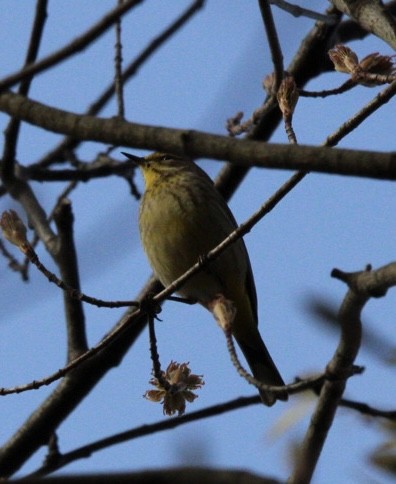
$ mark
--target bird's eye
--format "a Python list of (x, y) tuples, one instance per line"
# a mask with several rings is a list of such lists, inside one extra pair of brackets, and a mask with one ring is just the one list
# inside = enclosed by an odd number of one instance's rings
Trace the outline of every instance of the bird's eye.
[(164, 156), (163, 154), (162, 161), (168, 161), (173, 159), (172, 155), (165, 154)]

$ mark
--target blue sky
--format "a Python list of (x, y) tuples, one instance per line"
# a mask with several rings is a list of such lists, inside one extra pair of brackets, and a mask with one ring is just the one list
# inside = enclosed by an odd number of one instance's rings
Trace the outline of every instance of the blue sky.
[[(356, 272), (370, 262), (375, 268), (394, 260), (396, 196), (393, 183), (311, 174), (245, 238), (255, 275), (259, 304), (260, 330), (285, 380), (322, 370), (335, 350), (338, 335), (325, 329), (307, 312), (306, 301), (310, 296), (320, 296), (339, 306), (345, 293), (345, 285), (329, 277), (333, 267)], [(257, 2), (211, 0), (197, 16), (151, 58), (125, 87), (126, 115), (128, 120), (160, 126), (183, 127), (223, 134), (226, 119), (242, 109), (248, 116), (263, 101), (262, 79), (272, 68)], [(302, 398), (293, 398), (270, 409), (256, 406), (113, 447), (67, 467), (63, 472), (83, 472), (158, 468), (190, 463), (221, 467), (242, 468), (283, 479), (288, 475), (290, 448), (301, 441), (314, 405)], [(127, 184), (120, 178), (84, 183), (70, 196), (76, 218), (75, 234), (83, 292), (107, 299), (133, 299), (151, 272), (140, 245), (137, 224), (138, 203), (130, 197)], [(0, 386), (9, 387), (43, 377), (64, 365), (64, 318), (60, 306), (63, 295), (32, 268), (30, 284), (23, 284), (3, 263), (0, 275), (3, 290), (0, 303), (1, 329), (0, 353), (6, 363)], [(113, 369), (59, 429), (60, 448), (65, 451), (122, 430), (163, 419), (161, 406), (143, 400), (151, 372), (146, 331), (118, 368)], [(222, 334), (209, 313), (200, 308), (166, 303), (157, 326), (159, 350), (163, 367), (171, 360), (189, 361), (195, 373), (204, 374), (205, 385), (190, 410), (195, 410), (242, 395), (251, 395), (255, 391), (237, 376), (229, 360)], [(61, 67), (36, 77), (30, 96), (49, 105), (82, 113), (112, 79), (114, 35), (112, 30), (91, 47)], [(340, 408), (315, 475), (314, 483), (341, 482), (391, 482), (387, 477), (364, 466), (368, 455), (381, 442), (376, 423)], [(299, 143), (317, 145), (372, 98), (378, 90), (359, 87), (341, 97), (328, 100), (300, 99), (294, 118), (294, 127)], [(41, 55), (45, 55), (67, 43), (105, 13), (115, 2), (69, 1), (67, 10), (63, 2), (51, 2)], [(189, 2), (150, 0), (135, 9), (124, 20), (124, 58), (127, 62), (185, 8)], [(2, 71), (5, 75), (18, 69), (22, 62), (35, 3), (3, 0), (0, 39), (3, 46)], [(390, 369), (382, 359), (363, 348), (355, 363), (366, 366), (366, 373), (349, 381), (346, 396), (386, 409), (394, 408), (396, 389), (389, 383)], [(291, 174), (283, 171), (252, 169), (245, 183), (229, 203), (239, 223), (245, 221)], [(339, 145), (344, 147), (385, 151), (395, 150), (394, 107), (392, 100)], [(36, 406), (53, 390), (56, 386), (0, 399), (2, 441), (12, 434)], [(395, 291), (390, 291), (386, 298), (369, 302), (363, 313), (364, 324), (394, 346)], [(274, 10), (286, 66), (313, 22)], [(17, 157), (22, 164), (30, 164), (52, 148), (60, 136), (23, 125)], [(91, 347), (110, 329), (122, 311), (86, 307), (87, 328)], [(278, 438), (271, 437), (271, 429), (287, 413), (306, 405), (305, 416)], [(34, 191), (49, 212), (63, 184), (33, 184)], [(391, 55), (390, 48), (377, 38), (350, 44), (360, 57), (375, 51)], [(307, 89), (334, 88), (346, 79), (334, 72), (312, 81)], [(77, 152), (82, 160), (89, 160), (107, 147), (88, 142)], [(222, 164), (204, 159), (198, 163), (214, 178)], [(44, 448), (24, 467), (23, 472), (36, 469), (45, 453)], [(0, 200), (1, 210), (20, 207), (7, 196)], [(278, 129), (271, 141), (288, 143), (283, 129)], [(100, 116), (110, 117), (117, 113), (112, 102)], [(39, 255), (53, 271), (53, 263), (40, 246)], [(314, 2), (319, 11), (327, 7), (327, 2)], [(8, 119), (0, 113), (2, 132)]]

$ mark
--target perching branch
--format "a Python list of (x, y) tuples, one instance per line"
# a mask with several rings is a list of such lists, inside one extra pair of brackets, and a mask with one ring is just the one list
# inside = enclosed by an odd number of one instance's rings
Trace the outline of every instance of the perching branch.
[[(301, 179), (305, 175), (301, 173), (296, 173), (250, 217), (246, 222), (241, 224), (220, 243), (183, 274), (168, 286), (156, 294), (152, 299), (153, 303), (160, 304), (166, 299), (180, 288), (193, 276), (205, 268), (209, 263), (217, 258), (232, 244), (245, 235), (267, 214), (280, 202)], [(126, 331), (132, 326), (137, 318), (144, 317), (148, 312), (141, 306), (129, 315), (128, 315), (107, 335), (95, 346), (90, 349), (70, 362), (64, 367), (50, 375), (37, 381), (11, 388), (0, 388), (0, 395), (5, 395), (32, 390), (51, 383), (65, 376), (101, 351), (110, 346)], [(82, 300), (99, 305), (100, 301), (81, 294), (76, 294), (77, 299)], [(31, 261), (37, 265), (44, 274), (49, 271), (39, 263), (36, 256), (33, 252)], [(286, 388), (282, 387), (265, 386), (272, 393), (283, 393)], [(54, 278), (53, 282), (66, 291), (74, 290), (65, 286), (62, 280)], [(107, 303), (103, 302), (101, 305), (115, 307), (115, 303)], [(29, 247), (27, 247), (25, 252), (29, 252)], [(48, 274), (49, 277), (53, 279), (52, 275)]]

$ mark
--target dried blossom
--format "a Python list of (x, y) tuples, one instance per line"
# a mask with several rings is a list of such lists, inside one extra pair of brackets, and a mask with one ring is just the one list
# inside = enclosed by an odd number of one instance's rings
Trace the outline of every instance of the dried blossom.
[(366, 72), (386, 75), (395, 73), (395, 67), (393, 58), (396, 56), (381, 55), (377, 52), (368, 55), (359, 62), (359, 66)]
[(198, 396), (191, 391), (202, 387), (205, 383), (202, 379), (202, 375), (196, 375), (191, 373), (188, 363), (181, 364), (171, 361), (165, 372), (162, 372), (162, 377), (169, 384), (166, 388), (159, 382), (157, 378), (152, 378), (149, 383), (156, 386), (157, 390), (149, 390), (145, 393), (144, 397), (153, 402), (161, 402), (163, 405), (163, 414), (171, 416), (177, 412), (179, 416), (185, 413), (186, 401), (193, 402)]
[[(394, 60), (394, 56), (381, 55), (377, 52), (368, 55), (359, 62), (360, 69), (358, 82), (363, 85), (370, 87), (382, 84), (385, 82), (378, 76), (395, 76), (396, 70)], [(378, 77), (366, 76), (364, 74), (372, 74)]]

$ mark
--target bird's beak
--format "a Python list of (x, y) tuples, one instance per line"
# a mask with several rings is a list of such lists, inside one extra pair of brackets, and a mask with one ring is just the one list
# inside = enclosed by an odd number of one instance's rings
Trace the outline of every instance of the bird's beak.
[(124, 152), (121, 152), (123, 155), (127, 157), (127, 158), (135, 163), (136, 163), (137, 166), (141, 166), (145, 161), (146, 160), (142, 157), (141, 157)]

